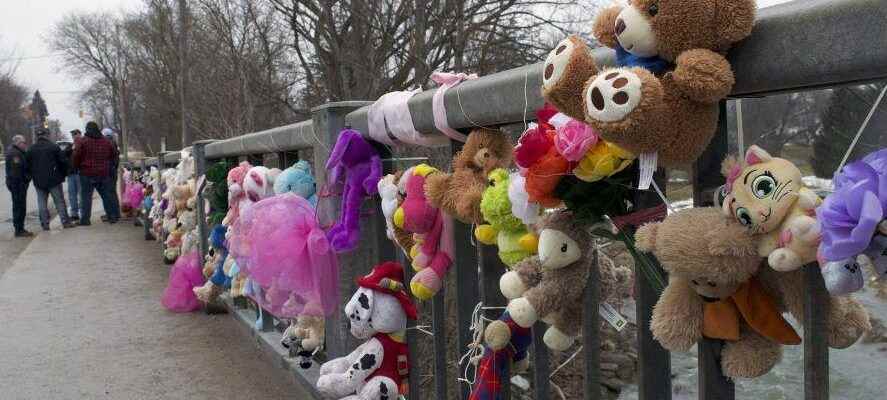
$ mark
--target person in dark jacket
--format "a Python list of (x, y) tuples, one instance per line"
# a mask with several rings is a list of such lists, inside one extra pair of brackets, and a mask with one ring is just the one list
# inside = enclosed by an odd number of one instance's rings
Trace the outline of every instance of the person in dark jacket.
[(69, 203), (69, 216), (72, 221), (78, 221), (80, 213), (80, 204), (79, 200), (80, 192), (80, 179), (78, 171), (73, 166), (73, 154), (74, 144), (81, 136), (81, 130), (75, 129), (64, 135), (57, 143), (61, 148), (63, 153), (67, 159), (69, 165), (69, 169), (66, 180), (67, 192), (67, 199)]
[(73, 157), (73, 167), (80, 172), (81, 192), (81, 206), (80, 225), (90, 225), (92, 197), (94, 191), (98, 191), (102, 199), (103, 205), (108, 216), (109, 222), (116, 223), (120, 217), (120, 209), (115, 194), (115, 189), (111, 175), (111, 167), (118, 162), (119, 155), (113, 143), (103, 136), (95, 122), (89, 122), (86, 126), (85, 136), (75, 143)]
[(42, 129), (37, 132), (37, 141), (28, 150), (26, 154), (28, 167), (37, 193), (39, 220), (44, 231), (50, 231), (50, 215), (47, 205), (49, 196), (51, 196), (64, 228), (74, 228), (68, 217), (67, 210), (62, 183), (64, 182), (68, 167), (67, 161), (60, 147), (50, 139), (50, 134), (48, 130)]
[(22, 135), (16, 135), (12, 138), (12, 142), (5, 152), (5, 170), (6, 176), (5, 181), (7, 188), (11, 194), (13, 210), (13, 223), (15, 231), (15, 237), (33, 237), (33, 233), (27, 231), (24, 227), (26, 213), (27, 193), (30, 182), (30, 175), (27, 167), (26, 156), (27, 145), (25, 139)]

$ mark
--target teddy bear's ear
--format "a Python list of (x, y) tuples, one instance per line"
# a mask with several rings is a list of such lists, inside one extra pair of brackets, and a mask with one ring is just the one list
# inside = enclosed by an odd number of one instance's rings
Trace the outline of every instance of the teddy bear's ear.
[(756, 145), (752, 145), (747, 151), (745, 157), (745, 161), (747, 165), (753, 165), (765, 162), (770, 162), (773, 158), (770, 154), (761, 148)]
[(646, 252), (654, 252), (656, 249), (656, 239), (660, 223), (649, 223), (640, 227), (635, 234), (635, 244), (637, 249)]
[(751, 34), (755, 22), (756, 4), (755, 0), (719, 0), (715, 6), (718, 9), (715, 15), (718, 31), (719, 47), (726, 49), (732, 44), (737, 42), (745, 38)]

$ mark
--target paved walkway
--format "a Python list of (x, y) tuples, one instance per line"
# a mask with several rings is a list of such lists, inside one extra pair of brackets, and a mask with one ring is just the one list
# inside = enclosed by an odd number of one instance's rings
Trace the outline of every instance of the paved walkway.
[(293, 399), (306, 398), (292, 382), (293, 378), (264, 359), (253, 341), (243, 334), (229, 315), (208, 316), (203, 313), (173, 314), (160, 305), (161, 293), (165, 286), (169, 269), (161, 263), (159, 242), (144, 242), (142, 229), (132, 226), (131, 222), (109, 225), (94, 221), (93, 226), (39, 233), (17, 257), (0, 256), (0, 264), (13, 263), (0, 270), (0, 399), (238, 399)]

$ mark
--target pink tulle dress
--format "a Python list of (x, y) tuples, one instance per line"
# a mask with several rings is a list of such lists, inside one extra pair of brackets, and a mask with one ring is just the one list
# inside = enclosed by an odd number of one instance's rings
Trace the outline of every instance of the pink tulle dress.
[(195, 250), (178, 258), (170, 271), (168, 285), (163, 293), (161, 301), (164, 307), (174, 312), (184, 313), (198, 310), (201, 306), (200, 302), (193, 293), (193, 288), (201, 286), (205, 283), (205, 279), (202, 270), (199, 253)]
[(140, 183), (132, 183), (127, 185), (125, 201), (127, 205), (133, 209), (138, 209), (141, 207), (144, 195), (143, 194), (144, 186)]
[(338, 302), (338, 268), (336, 258), (317, 220), (314, 207), (305, 199), (293, 193), (285, 193), (258, 201), (241, 212), (236, 230), (229, 239), (229, 254), (235, 258), (242, 274), (246, 276), (263, 290), (252, 290), (251, 297), (268, 312), (280, 318), (294, 318), (300, 315), (324, 316), (333, 313)]

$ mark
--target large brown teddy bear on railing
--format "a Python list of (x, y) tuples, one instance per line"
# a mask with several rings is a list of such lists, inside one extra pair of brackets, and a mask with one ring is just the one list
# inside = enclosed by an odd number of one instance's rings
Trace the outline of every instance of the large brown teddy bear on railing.
[(616, 50), (617, 68), (598, 68), (587, 45), (574, 35), (559, 43), (546, 59), (543, 74), (543, 94), (546, 100), (571, 117), (589, 122), (605, 140), (615, 143), (636, 154), (658, 152), (659, 164), (669, 167), (685, 166), (697, 159), (715, 133), (718, 116), (718, 103), (731, 92), (735, 80), (731, 66), (724, 56), (729, 47), (750, 34), (754, 23), (756, 5), (753, 0), (632, 0), (628, 6), (613, 6), (602, 11), (594, 22), (594, 34), (599, 42)]
[(489, 173), (498, 168), (506, 168), (511, 164), (513, 148), (507, 135), (503, 131), (481, 128), (477, 128), (470, 133), (462, 149), (454, 157), (451, 174), (437, 173), (429, 176), (425, 186), (426, 195), (432, 204), (449, 215), (467, 224), (484, 224), (484, 219), (480, 209), (480, 205), (483, 192), (487, 186)]
[[(650, 327), (654, 338), (670, 351), (687, 351), (703, 337), (725, 340), (721, 355), (721, 365), (724, 375), (734, 378), (750, 378), (765, 374), (780, 360), (782, 344), (799, 344), (802, 340), (782, 316), (783, 311), (789, 313), (802, 323), (804, 319), (804, 282), (803, 269), (781, 274), (766, 266), (766, 260), (757, 255), (758, 240), (739, 223), (723, 217), (717, 208), (694, 208), (669, 215), (664, 222), (644, 225), (636, 232), (636, 244), (639, 249), (653, 253), (669, 273), (669, 282), (654, 309)], [(827, 328), (828, 343), (831, 348), (845, 348), (856, 342), (864, 332), (871, 328), (868, 312), (850, 297), (830, 297)]]

